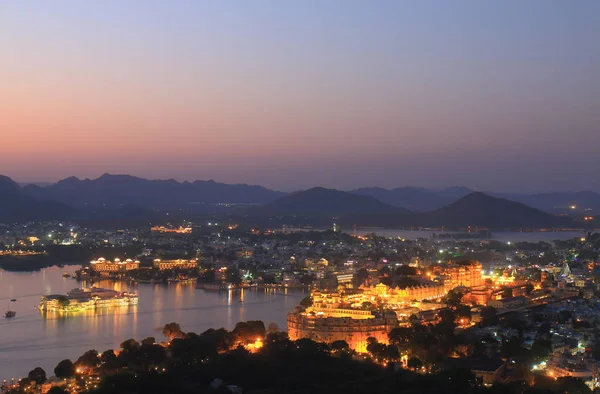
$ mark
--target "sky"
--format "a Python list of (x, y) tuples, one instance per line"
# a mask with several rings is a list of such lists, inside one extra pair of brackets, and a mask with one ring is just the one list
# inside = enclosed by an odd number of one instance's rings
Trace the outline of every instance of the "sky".
[(104, 173), (129, 174), (156, 179), (171, 178), (181, 180), (212, 179), (223, 182), (259, 184), (285, 191), (318, 186), (348, 189), (364, 186), (397, 187), (407, 185), (431, 187), (462, 185), (481, 190), (513, 192), (600, 190), (600, 0), (512, 0), (417, 0), (413, 1), (381, 0), (220, 0), (216, 1), (27, 0), (0, 2), (0, 173), (22, 182), (54, 181), (71, 176), (95, 178)]

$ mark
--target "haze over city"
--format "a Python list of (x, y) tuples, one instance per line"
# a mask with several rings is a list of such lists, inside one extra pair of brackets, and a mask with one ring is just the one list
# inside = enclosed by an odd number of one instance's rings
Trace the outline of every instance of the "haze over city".
[(477, 190), (530, 192), (564, 190), (600, 190), (598, 149), (600, 118), (600, 2), (589, 0), (573, 2), (526, 1), (441, 1), (421, 2), (324, 0), (317, 2), (252, 1), (178, 2), (147, 1), (142, 4), (114, 1), (92, 2), (7, 2), (0, 5), (0, 55), (2, 91), (0, 98), (0, 172), (20, 182), (54, 181), (71, 176), (96, 178), (103, 173), (125, 173), (149, 178), (212, 179), (229, 183), (245, 182), (287, 191), (319, 185), (347, 189), (365, 186), (394, 187), (408, 185), (435, 187), (465, 185)]

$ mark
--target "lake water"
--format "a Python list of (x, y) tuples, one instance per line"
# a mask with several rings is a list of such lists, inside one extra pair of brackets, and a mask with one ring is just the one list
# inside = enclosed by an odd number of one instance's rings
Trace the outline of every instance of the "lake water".
[[(571, 231), (559, 231), (553, 232), (550, 231), (546, 232), (492, 232), (491, 239), (506, 242), (537, 242), (541, 241), (550, 242), (556, 240), (567, 240), (584, 236), (585, 232)], [(406, 239), (414, 240), (418, 238), (430, 238), (433, 233), (441, 234), (442, 233), (457, 233), (452, 231), (439, 231), (409, 230), (383, 229), (375, 228), (373, 229), (358, 229), (354, 231), (348, 231), (349, 234), (362, 235), (370, 234), (374, 233), (379, 236), (390, 237), (398, 237)]]
[[(233, 328), (238, 321), (261, 320), (266, 323), (275, 322), (282, 329), (286, 329), (286, 314), (294, 308), (306, 294), (300, 290), (246, 290), (242, 292), (209, 292), (195, 288), (194, 284), (180, 284), (158, 285), (147, 284), (131, 285), (120, 282), (106, 281), (95, 283), (99, 287), (138, 292), (140, 305), (133, 307), (108, 308), (96, 313), (90, 312), (71, 314), (66, 317), (50, 313), (44, 316), (36, 308), (42, 295), (59, 293), (63, 294), (82, 285), (73, 279), (61, 277), (64, 272), (73, 272), (80, 267), (71, 266), (63, 268), (54, 267), (31, 273), (23, 273), (0, 271), (0, 373), (0, 380), (26, 376), (35, 366), (40, 366), (51, 376), (58, 361), (67, 358), (74, 360), (87, 350), (95, 349), (101, 352), (107, 349), (117, 348), (121, 342), (129, 338), (142, 339), (152, 335), (159, 341), (163, 341), (162, 328), (168, 322), (179, 322), (183, 331), (199, 333), (209, 328)], [(4, 319), (4, 312), (9, 307), (17, 312), (16, 318)], [(18, 301), (10, 302), (14, 298)]]

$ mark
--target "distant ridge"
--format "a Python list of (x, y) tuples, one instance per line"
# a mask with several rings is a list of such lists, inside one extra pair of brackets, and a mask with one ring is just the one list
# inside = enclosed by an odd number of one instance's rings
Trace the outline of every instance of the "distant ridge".
[[(445, 189), (437, 190), (415, 187), (403, 187), (392, 189), (387, 189), (376, 187), (354, 189), (351, 193), (371, 196), (391, 205), (404, 207), (414, 211), (422, 212), (435, 210), (450, 204), (474, 191), (462, 186), (454, 186)], [(578, 213), (588, 212), (593, 215), (600, 215), (600, 194), (590, 191), (582, 191), (578, 192), (556, 192), (528, 194), (485, 192), (490, 196), (503, 198), (519, 202), (549, 213)]]
[(72, 217), (76, 215), (76, 211), (67, 205), (52, 201), (42, 201), (30, 196), (24, 194), (18, 184), (8, 177), (4, 176), (0, 176), (0, 222), (6, 223), (11, 222), (58, 220)]
[(172, 208), (188, 208), (194, 204), (240, 203), (247, 204), (265, 204), (286, 194), (261, 187), (243, 184), (227, 184), (211, 181), (179, 182), (173, 179), (163, 180), (152, 180), (126, 175), (105, 174), (96, 179), (79, 179), (75, 177), (69, 177), (49, 186), (43, 187), (29, 185), (23, 188), (24, 192), (36, 198), (58, 201), (75, 207), (88, 206), (97, 206), (118, 207), (124, 205), (135, 205), (151, 209)]
[(452, 224), (452, 226), (459, 227), (475, 226), (493, 228), (517, 228), (521, 227), (538, 228), (552, 227), (571, 222), (515, 201), (490, 196), (480, 192), (473, 192), (449, 205), (428, 213), (423, 214), (425, 221), (430, 225), (435, 226)]
[(260, 208), (256, 208), (254, 212), (260, 212), (271, 215), (282, 216), (333, 217), (344, 216), (354, 214), (389, 214), (408, 213), (409, 211), (405, 209), (391, 206), (369, 196), (362, 196), (338, 190), (319, 187), (315, 187), (304, 191), (297, 192), (274, 201)]
[(433, 211), (402, 215), (372, 216), (361, 216), (349, 217), (345, 223), (353, 222), (365, 225), (374, 225), (390, 227), (403, 227), (460, 228), (475, 227), (497, 229), (550, 228), (574, 225), (571, 220), (546, 213), (518, 202), (490, 196), (480, 192), (473, 192), (453, 203)]

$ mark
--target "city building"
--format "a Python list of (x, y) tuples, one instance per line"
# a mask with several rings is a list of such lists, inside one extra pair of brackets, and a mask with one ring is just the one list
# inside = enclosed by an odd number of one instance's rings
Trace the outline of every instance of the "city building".
[(182, 259), (165, 260), (161, 259), (154, 259), (153, 263), (153, 267), (162, 270), (168, 270), (177, 268), (184, 269), (192, 269), (198, 267), (198, 261), (195, 259), (190, 260)]
[(289, 339), (294, 340), (305, 338), (320, 342), (330, 343), (340, 340), (346, 341), (351, 348), (358, 352), (367, 353), (367, 338), (373, 338), (382, 343), (388, 343), (388, 333), (394, 328), (398, 326), (398, 322), (395, 311), (376, 311), (345, 309), (311, 308), (304, 311), (296, 311), (288, 314), (287, 321)]
[(128, 259), (122, 262), (118, 257), (111, 262), (102, 257), (100, 259), (94, 260), (90, 262), (90, 268), (96, 272), (105, 273), (126, 271), (139, 269), (141, 263), (137, 260)]

